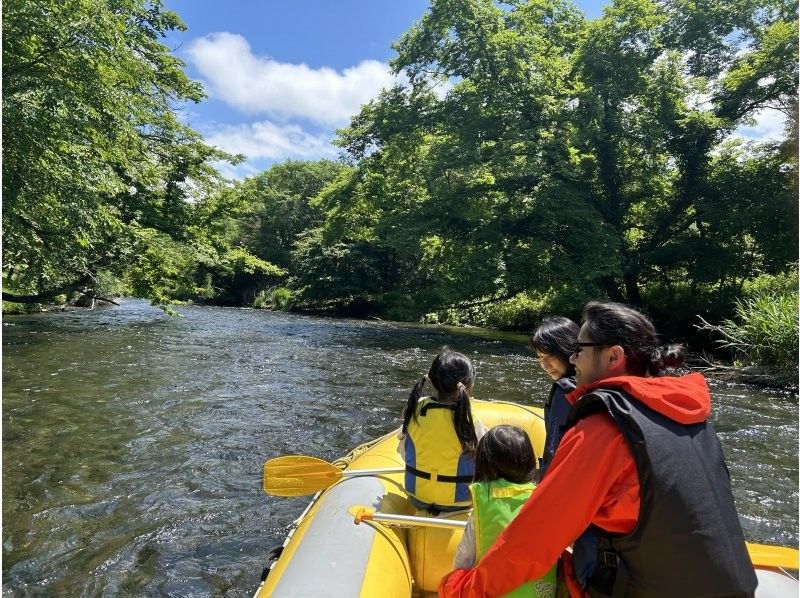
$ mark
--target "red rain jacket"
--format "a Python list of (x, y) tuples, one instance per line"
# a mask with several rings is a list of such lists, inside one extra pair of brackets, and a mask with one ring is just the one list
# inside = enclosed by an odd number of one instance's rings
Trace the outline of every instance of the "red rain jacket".
[[(443, 579), (439, 587), (439, 596), (446, 598), (502, 596), (528, 580), (537, 579), (546, 573), (567, 546), (592, 524), (611, 533), (626, 534), (634, 529), (639, 513), (639, 483), (634, 460), (626, 441), (608, 414), (599, 414), (581, 420), (564, 434), (548, 471), (532, 496), (478, 564), (472, 569), (454, 571)], [(581, 396), (596, 388), (623, 390), (653, 409), (679, 423), (692, 424), (705, 421), (710, 413), (710, 394), (704, 377), (696, 372), (680, 377), (654, 377), (618, 376), (579, 387), (566, 396), (571, 405)], [(569, 583), (571, 596), (581, 595), (573, 578)]]

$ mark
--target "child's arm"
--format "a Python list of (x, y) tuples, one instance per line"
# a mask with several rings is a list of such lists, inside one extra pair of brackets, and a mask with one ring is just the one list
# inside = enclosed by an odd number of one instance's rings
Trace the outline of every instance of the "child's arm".
[(488, 429), (484, 423), (480, 419), (474, 418), (473, 422), (477, 440), (480, 440), (488, 431)]
[(455, 552), (453, 564), (453, 569), (466, 569), (474, 566), (476, 559), (476, 543), (472, 513), (467, 522), (462, 539)]

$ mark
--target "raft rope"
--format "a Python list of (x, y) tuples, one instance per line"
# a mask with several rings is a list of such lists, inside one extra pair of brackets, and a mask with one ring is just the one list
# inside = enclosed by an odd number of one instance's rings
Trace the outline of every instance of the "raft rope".
[(392, 436), (396, 436), (399, 430), (398, 428), (382, 436), (364, 443), (356, 447), (344, 456), (333, 461), (332, 464), (343, 469), (349, 465), (357, 458), (365, 453), (371, 448), (379, 443)]
[(503, 404), (512, 405), (520, 408), (528, 412), (542, 420), (544, 420), (544, 416), (534, 411), (534, 407), (532, 407), (510, 401), (483, 401), (488, 403), (497, 404)]
[[(332, 464), (342, 469), (346, 468), (349, 465), (357, 458), (362, 455), (375, 445), (390, 437), (398, 435), (399, 429), (395, 429), (382, 436), (364, 443), (354, 448), (344, 456), (333, 461)], [(544, 416), (534, 411), (533, 407), (509, 401), (482, 401), (494, 404), (503, 404), (515, 406), (524, 410), (540, 419), (544, 420)]]

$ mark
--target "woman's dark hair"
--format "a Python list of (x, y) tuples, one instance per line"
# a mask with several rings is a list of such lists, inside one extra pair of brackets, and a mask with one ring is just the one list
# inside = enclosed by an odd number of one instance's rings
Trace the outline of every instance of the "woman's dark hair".
[(651, 321), (644, 315), (630, 307), (619, 303), (610, 303), (590, 302), (584, 308), (582, 317), (589, 341), (622, 346), (628, 361), (629, 370), (634, 374), (643, 376), (647, 374), (654, 376), (660, 375), (664, 369), (678, 367), (684, 362), (684, 346), (679, 344), (659, 345), (657, 333)]
[(468, 390), (474, 385), (475, 371), (473, 364), (465, 355), (445, 348), (435, 357), (427, 375), (422, 377), (414, 386), (411, 392), (404, 412), (403, 433), (407, 432), (408, 425), (412, 417), (416, 418), (416, 408), (426, 381), (429, 380), (436, 389), (440, 399), (446, 400), (457, 393), (453, 415), (454, 428), (464, 450), (470, 454), (474, 454), (477, 446), (477, 440), (470, 408)]
[(580, 329), (577, 324), (568, 318), (559, 316), (551, 316), (543, 319), (539, 326), (534, 330), (529, 340), (529, 347), (533, 350), (555, 357), (565, 365), (565, 376), (571, 376), (575, 374), (575, 366), (568, 361), (574, 350)]
[(516, 426), (508, 425), (500, 425), (492, 428), (481, 438), (477, 446), (474, 480), (482, 482), (488, 482), (503, 478), (513, 483), (524, 483), (529, 481), (533, 478), (535, 466), (535, 456), (530, 440), (524, 430)]

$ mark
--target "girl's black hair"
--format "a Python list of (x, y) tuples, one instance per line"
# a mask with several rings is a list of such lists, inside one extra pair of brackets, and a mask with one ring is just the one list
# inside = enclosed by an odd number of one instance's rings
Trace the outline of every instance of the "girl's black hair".
[(455, 408), (453, 414), (453, 421), (456, 434), (464, 450), (470, 454), (474, 454), (477, 446), (477, 439), (470, 408), (468, 391), (474, 385), (475, 371), (473, 364), (465, 355), (444, 348), (435, 358), (427, 375), (422, 377), (414, 386), (410, 394), (404, 413), (404, 420), (401, 432), (405, 434), (412, 417), (416, 418), (416, 408), (426, 381), (429, 380), (436, 389), (440, 400), (448, 402), (456, 392)]
[(660, 375), (664, 369), (678, 367), (684, 362), (684, 346), (679, 344), (659, 345), (657, 333), (651, 321), (644, 315), (630, 307), (619, 303), (608, 303), (590, 302), (583, 309), (583, 321), (590, 341), (603, 343), (609, 345), (618, 345), (622, 347), (628, 360), (628, 366), (632, 373), (643, 376), (647, 374), (654, 376)]
[(547, 354), (557, 358), (565, 367), (565, 376), (573, 376), (576, 368), (570, 362), (570, 357), (574, 351), (580, 329), (577, 324), (568, 318), (559, 316), (551, 316), (543, 319), (539, 326), (534, 330), (529, 340), (529, 345), (532, 350)]
[(490, 482), (502, 477), (512, 483), (524, 483), (533, 480), (535, 468), (535, 455), (530, 441), (525, 431), (517, 426), (507, 425), (499, 425), (492, 428), (482, 437), (477, 446), (474, 479), (480, 482)]

